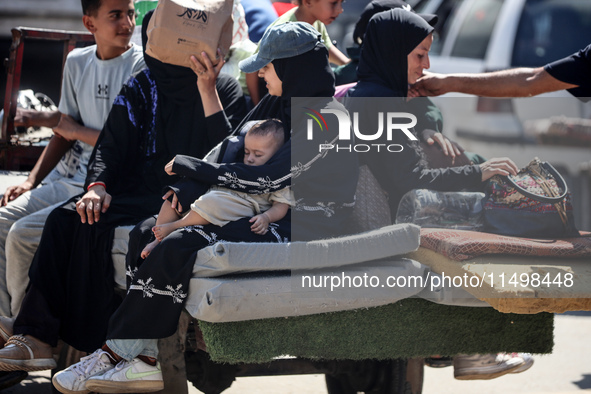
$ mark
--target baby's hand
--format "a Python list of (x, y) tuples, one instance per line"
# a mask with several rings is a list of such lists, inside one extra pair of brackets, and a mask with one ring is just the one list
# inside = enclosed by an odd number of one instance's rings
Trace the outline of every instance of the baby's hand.
[(257, 234), (262, 235), (266, 234), (268, 231), (269, 224), (269, 220), (268, 216), (264, 213), (252, 217), (249, 221), (249, 222), (254, 224), (251, 227), (251, 231), (252, 231)]

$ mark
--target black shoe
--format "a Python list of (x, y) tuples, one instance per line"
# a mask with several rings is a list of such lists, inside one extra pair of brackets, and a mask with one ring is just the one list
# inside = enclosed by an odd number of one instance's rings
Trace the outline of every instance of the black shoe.
[(434, 368), (442, 368), (452, 366), (454, 360), (450, 357), (428, 357), (430, 358), (425, 358), (425, 365)]
[(0, 371), (0, 390), (6, 389), (19, 383), (27, 377), (28, 373), (24, 371)]

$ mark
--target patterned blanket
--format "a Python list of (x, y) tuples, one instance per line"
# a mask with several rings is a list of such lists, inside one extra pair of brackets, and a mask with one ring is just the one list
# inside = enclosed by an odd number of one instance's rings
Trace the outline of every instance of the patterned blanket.
[(421, 228), (421, 246), (434, 251), (454, 260), (461, 261), (487, 254), (505, 254), (527, 256), (551, 256), (569, 258), (591, 257), (591, 233), (581, 233), (582, 237), (552, 240), (544, 239), (532, 239), (507, 236), (464, 230), (438, 229)]

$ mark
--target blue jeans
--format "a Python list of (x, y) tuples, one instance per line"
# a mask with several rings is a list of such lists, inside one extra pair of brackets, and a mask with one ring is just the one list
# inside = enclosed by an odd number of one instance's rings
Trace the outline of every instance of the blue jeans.
[(114, 352), (125, 360), (130, 361), (139, 355), (157, 358), (158, 352), (157, 339), (111, 339), (106, 341), (107, 346)]

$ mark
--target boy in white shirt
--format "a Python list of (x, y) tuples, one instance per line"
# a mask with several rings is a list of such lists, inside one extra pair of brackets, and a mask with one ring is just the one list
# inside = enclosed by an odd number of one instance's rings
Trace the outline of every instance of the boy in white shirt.
[(64, 67), (61, 96), (58, 111), (52, 113), (24, 111), (16, 112), (15, 125), (42, 125), (53, 128), (55, 134), (47, 146), (25, 182), (7, 189), (1, 201), (0, 216), (0, 316), (17, 316), (29, 280), (28, 271), (39, 242), (46, 218), (53, 209), (70, 198), (83, 192), (89, 158), (116, 96), (124, 83), (131, 75), (145, 68), (142, 49), (129, 43), (135, 27), (135, 13), (133, 0), (82, 0), (84, 26), (94, 35), (96, 45), (74, 50), (69, 53)]

